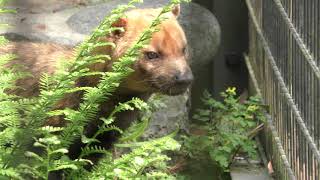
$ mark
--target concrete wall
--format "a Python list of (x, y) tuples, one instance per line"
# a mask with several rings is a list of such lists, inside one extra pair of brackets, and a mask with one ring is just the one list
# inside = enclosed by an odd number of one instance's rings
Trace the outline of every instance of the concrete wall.
[(204, 68), (200, 74), (196, 74), (196, 80), (195, 84), (196, 90), (192, 90), (195, 97), (193, 99), (193, 107), (197, 107), (199, 103), (196, 99), (197, 99), (203, 89), (207, 89), (213, 93), (214, 97), (219, 99), (219, 93), (228, 87), (233, 86), (237, 87), (240, 94), (247, 86), (247, 73), (244, 61), (241, 55), (248, 50), (248, 19), (246, 6), (244, 0), (192, 0), (195, 2), (211, 10), (218, 20), (220, 24), (222, 37), (221, 38), (221, 45), (217, 54), (213, 60), (210, 68), (208, 67)]

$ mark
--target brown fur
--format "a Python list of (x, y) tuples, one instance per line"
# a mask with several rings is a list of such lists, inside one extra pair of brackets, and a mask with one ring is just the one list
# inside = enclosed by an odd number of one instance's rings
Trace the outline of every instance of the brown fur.
[(55, 71), (56, 62), (58, 58), (63, 56), (72, 57), (72, 50), (71, 48), (58, 45), (54, 44), (48, 44), (25, 42), (13, 42), (8, 45), (4, 47), (0, 47), (0, 53), (3, 54), (8, 53), (12, 53), (19, 56), (9, 64), (19, 65), (22, 70), (29, 72), (34, 77), (29, 77), (25, 79), (21, 79), (16, 84), (24, 89), (17, 89), (12, 93), (18, 94), (25, 97), (36, 96), (39, 92), (39, 88), (38, 84), (40, 76), (44, 72), (51, 74)]
[[(191, 82), (192, 78), (192, 73), (187, 62), (187, 55), (185, 50), (187, 45), (186, 36), (175, 18), (179, 13), (179, 7), (175, 7), (171, 13), (167, 13), (167, 18), (160, 26), (160, 31), (153, 34), (150, 44), (143, 49), (141, 56), (132, 67), (135, 71), (120, 84), (120, 87), (108, 102), (103, 103), (101, 106), (100, 116), (106, 116), (116, 104), (129, 100), (133, 97), (139, 97), (146, 100), (153, 92), (160, 92), (171, 95), (181, 94), (187, 89)], [(26, 78), (16, 83), (24, 89), (16, 89), (13, 93), (28, 97), (29, 96), (35, 96), (39, 94), (39, 80), (41, 73), (45, 72), (51, 74), (55, 71), (57, 62), (63, 57), (69, 58), (73, 56), (72, 48), (64, 46), (52, 44), (26, 42), (12, 43), (8, 46), (0, 49), (0, 53), (12, 53), (17, 54), (19, 58), (12, 63), (22, 65), (28, 71), (32, 73), (33, 77)], [(111, 54), (112, 58), (111, 62), (116, 60), (123, 55), (128, 48), (134, 43), (145, 28), (149, 27), (152, 21), (159, 13), (160, 9), (141, 9), (127, 12), (127, 17), (118, 21), (115, 25), (124, 27), (126, 31), (123, 33), (116, 33), (109, 37), (103, 38), (100, 40), (110, 40), (115, 43), (117, 47), (112, 51), (108, 48), (100, 48), (96, 50), (100, 53), (106, 53)], [(57, 106), (57, 108), (70, 107), (75, 109), (80, 102), (81, 94), (77, 93), (68, 96), (61, 102)], [(135, 116), (136, 112), (125, 112), (118, 115), (118, 119), (116, 124), (122, 128), (126, 128)], [(80, 80), (79, 85), (84, 86), (94, 86), (99, 82), (99, 77), (91, 77)], [(110, 71), (111, 63), (101, 63), (93, 66), (92, 69), (100, 71)], [(90, 136), (96, 131), (99, 120), (90, 122), (86, 130), (87, 134)], [(59, 118), (48, 120), (48, 125), (58, 126), (65, 125)], [(158, 58), (154, 59), (148, 59), (148, 53), (152, 51), (158, 53)], [(99, 138), (105, 140), (105, 135)], [(75, 145), (73, 149), (77, 149), (78, 145)]]

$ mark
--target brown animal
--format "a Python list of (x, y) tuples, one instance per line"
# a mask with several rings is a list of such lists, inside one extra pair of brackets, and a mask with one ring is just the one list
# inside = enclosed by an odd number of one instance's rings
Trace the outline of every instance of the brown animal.
[[(153, 34), (150, 44), (142, 50), (142, 55), (132, 67), (135, 71), (121, 83), (119, 88), (109, 101), (102, 104), (101, 107), (100, 116), (108, 114), (114, 106), (121, 102), (129, 100), (133, 97), (139, 97), (145, 100), (149, 98), (152, 93), (159, 92), (170, 95), (176, 95), (185, 92), (190, 85), (193, 79), (192, 73), (187, 61), (187, 43), (185, 34), (175, 18), (179, 15), (180, 9), (178, 5), (171, 12), (166, 14), (168, 19), (161, 23), (159, 31)], [(72, 48), (59, 45), (51, 44), (25, 42), (11, 43), (8, 47), (0, 49), (1, 53), (12, 53), (17, 54), (19, 58), (13, 62), (24, 66), (26, 70), (32, 73), (33, 77), (20, 80), (16, 83), (25, 89), (17, 89), (14, 93), (24, 96), (36, 96), (39, 92), (39, 78), (43, 72), (50, 73), (54, 73), (56, 63), (62, 56), (69, 57), (73, 57)], [(97, 49), (97, 51), (111, 54), (113, 62), (124, 54), (127, 49), (133, 44), (145, 28), (149, 27), (153, 19), (160, 13), (160, 9), (138, 9), (126, 12), (126, 17), (119, 20), (115, 25), (123, 27), (126, 31), (122, 33), (115, 33), (105, 39), (116, 43), (116, 48), (111, 51), (108, 47)], [(124, 112), (118, 115), (117, 125), (122, 128), (126, 128), (134, 118), (135, 112)], [(59, 104), (59, 108), (66, 107), (76, 108), (81, 98), (79, 94), (72, 94), (64, 99), (64, 101)], [(99, 82), (99, 77), (90, 77), (85, 79), (80, 80), (79, 85), (84, 86), (94, 86)], [(87, 135), (90, 136), (96, 131), (99, 120), (90, 122), (86, 129)], [(107, 71), (112, 67), (110, 63), (95, 64), (92, 69), (98, 71)], [(49, 120), (47, 124), (55, 126), (60, 126), (65, 124), (60, 120)], [(76, 158), (79, 144), (75, 144), (71, 149), (71, 156)], [(105, 140), (107, 137), (102, 136), (98, 138)]]

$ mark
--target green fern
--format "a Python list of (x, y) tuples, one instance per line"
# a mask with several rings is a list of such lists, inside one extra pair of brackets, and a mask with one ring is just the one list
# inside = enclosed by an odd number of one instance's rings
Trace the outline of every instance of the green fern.
[[(172, 138), (174, 134), (169, 135), (158, 139), (142, 142), (122, 145), (133, 148), (131, 152), (123, 155), (119, 158), (114, 160), (110, 158), (105, 158), (96, 166), (92, 172), (88, 174), (88, 179), (111, 179), (115, 178), (124, 179), (146, 179), (154, 177), (160, 176), (164, 178), (173, 178), (173, 176), (166, 172), (168, 166), (166, 162), (170, 160), (170, 158), (162, 152), (168, 151), (172, 151), (180, 149), (180, 144)], [(117, 147), (122, 146), (118, 144)]]

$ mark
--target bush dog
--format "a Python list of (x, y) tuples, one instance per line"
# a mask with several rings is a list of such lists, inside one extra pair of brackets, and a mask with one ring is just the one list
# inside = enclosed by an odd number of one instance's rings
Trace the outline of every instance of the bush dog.
[[(138, 97), (147, 100), (152, 93), (158, 92), (170, 95), (176, 95), (184, 93), (190, 85), (193, 79), (193, 76), (187, 60), (187, 41), (184, 32), (176, 19), (180, 12), (180, 6), (175, 6), (172, 11), (166, 14), (167, 19), (160, 24), (159, 31), (154, 33), (150, 42), (151, 43), (141, 50), (141, 56), (133, 65), (134, 72), (122, 81), (118, 89), (109, 100), (101, 105), (99, 116), (105, 116), (112, 111), (112, 108), (120, 102), (124, 102), (134, 97)], [(28, 71), (34, 76), (23, 79), (17, 81), (17, 85), (22, 87), (22, 89), (17, 89), (12, 93), (27, 97), (39, 95), (39, 78), (43, 72), (50, 74), (54, 73), (57, 61), (63, 56), (72, 59), (73, 53), (73, 48), (55, 44), (26, 42), (12, 42), (6, 47), (0, 49), (0, 53), (13, 53), (19, 56), (13, 62), (23, 66)], [(125, 32), (116, 32), (102, 40), (110, 41), (116, 43), (116, 48), (111, 50), (110, 47), (103, 47), (96, 50), (100, 53), (110, 54), (112, 58), (111, 62), (99, 63), (92, 66), (91, 69), (95, 71), (107, 71), (111, 69), (112, 61), (115, 61), (124, 54), (129, 47), (135, 42), (145, 28), (149, 27), (153, 19), (160, 13), (161, 9), (137, 9), (126, 12), (126, 17), (118, 20), (114, 25), (125, 29)], [(133, 111), (128, 111), (118, 114), (115, 124), (121, 128), (127, 128), (135, 117), (137, 113)], [(70, 108), (77, 108), (81, 99), (81, 94), (74, 93), (69, 95), (59, 103), (57, 108), (69, 107)], [(99, 81), (99, 77), (87, 77), (79, 80), (78, 86), (93, 86), (97, 85)], [(98, 120), (90, 122), (86, 128), (86, 132), (88, 136), (92, 135), (97, 129), (100, 121)], [(48, 121), (46, 125), (57, 126), (64, 126), (65, 124), (61, 118), (53, 118)], [(76, 158), (79, 150), (79, 143), (75, 143), (71, 148), (70, 155), (72, 158)], [(103, 136), (99, 137), (100, 142), (107, 141), (108, 137)]]

